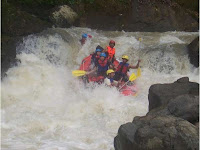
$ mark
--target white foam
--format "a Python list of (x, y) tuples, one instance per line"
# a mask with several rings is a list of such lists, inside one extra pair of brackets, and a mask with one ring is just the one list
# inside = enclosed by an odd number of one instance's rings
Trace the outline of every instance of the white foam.
[(176, 44), (176, 43), (180, 44), (184, 44), (184, 41), (183, 41), (176, 37), (171, 35), (167, 35), (160, 37), (160, 43), (163, 44)]
[[(178, 65), (176, 61), (177, 57), (173, 51), (165, 52), (161, 58), (159, 51), (151, 51), (142, 56), (142, 76), (136, 81), (139, 91), (138, 96), (134, 97), (130, 96), (126, 97), (122, 95), (114, 88), (109, 88), (102, 85), (85, 89), (76, 78), (72, 77), (71, 71), (77, 69), (77, 58), (78, 50), (73, 48), (75, 47), (65, 42), (60, 36), (51, 36), (42, 37), (31, 37), (26, 40), (21, 48), (22, 53), (17, 56), (21, 63), (17, 66), (9, 69), (7, 73), (7, 77), (3, 79), (2, 84), (2, 147), (5, 149), (60, 149), (69, 149), (78, 150), (83, 149), (92, 150), (113, 149), (113, 141), (121, 124), (131, 122), (135, 116), (141, 116), (146, 114), (148, 110), (148, 92), (150, 85), (157, 83), (169, 83), (174, 81), (183, 76), (189, 76), (192, 81), (198, 82), (198, 71), (191, 66), (186, 56), (180, 56), (179, 61), (185, 60)], [(112, 37), (106, 32), (100, 32), (89, 30), (91, 34), (96, 36), (91, 39), (83, 50), (83, 56), (92, 51), (100, 42), (106, 45), (110, 38), (116, 40), (116, 52), (118, 57), (125, 52), (133, 56), (129, 62), (134, 64), (140, 53), (142, 53), (139, 48), (139, 43), (134, 32), (128, 37), (123, 33), (119, 33), (111, 32)], [(76, 33), (73, 28), (68, 31), (76, 40), (82, 30), (78, 28)], [(162, 71), (158, 70), (163, 66), (168, 66)], [(154, 63), (154, 70), (148, 62)], [(52, 54), (51, 60), (45, 56)], [(53, 43), (58, 46), (48, 47)], [(158, 61), (150, 61), (155, 59), (159, 57)], [(170, 66), (174, 69), (169, 71)], [(82, 29), (84, 33), (87, 29)], [(55, 58), (59, 58), (57, 63)], [(77, 42), (76, 48), (79, 43)], [(148, 47), (148, 45), (143, 46)]]

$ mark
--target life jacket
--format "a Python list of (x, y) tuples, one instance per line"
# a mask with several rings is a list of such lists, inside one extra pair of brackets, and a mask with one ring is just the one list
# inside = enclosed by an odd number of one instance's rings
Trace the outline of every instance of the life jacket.
[(123, 75), (127, 74), (128, 70), (129, 70), (128, 66), (130, 65), (127, 63), (120, 62), (120, 63), (117, 68), (116, 72)]
[(100, 56), (99, 56), (95, 53), (91, 54), (92, 56), (91, 60), (92, 58), (92, 63), (94, 63), (94, 64), (99, 60)]
[(97, 62), (98, 72), (103, 72), (107, 71), (109, 66), (108, 65), (108, 60), (106, 59), (103, 61), (101, 61), (100, 58)]
[(107, 50), (108, 54), (108, 58), (111, 59), (112, 59), (115, 54), (115, 48), (111, 48), (110, 46), (107, 46), (108, 52)]
[(82, 46), (83, 45), (86, 43), (86, 39), (83, 39), (83, 37), (80, 41)]

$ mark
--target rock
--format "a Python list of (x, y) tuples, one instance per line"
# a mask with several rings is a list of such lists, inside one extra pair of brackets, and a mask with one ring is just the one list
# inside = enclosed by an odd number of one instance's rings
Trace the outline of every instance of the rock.
[(199, 85), (198, 83), (188, 82), (174, 82), (176, 83), (166, 84), (156, 84), (151, 86), (149, 90), (149, 96), (148, 94), (149, 104), (149, 111), (150, 111), (155, 108), (162, 106), (169, 104), (168, 103), (171, 99), (175, 99), (178, 96), (186, 94), (192, 94), (196, 95), (200, 94), (196, 91), (199, 91)]
[(198, 37), (192, 41), (188, 46), (188, 52), (190, 60), (190, 63), (194, 65), (195, 67), (199, 67), (199, 37)]
[(75, 22), (78, 17), (77, 13), (72, 10), (69, 6), (65, 5), (61, 6), (54, 8), (51, 15), (50, 16), (50, 20), (58, 27), (68, 27), (72, 26), (74, 22)]
[[(121, 30), (134, 32), (138, 31), (145, 32), (151, 32), (180, 31), (198, 31), (199, 24), (192, 16), (188, 14), (186, 10), (176, 3), (169, 0), (165, 0), (161, 1), (153, 0), (149, 1), (145, 0), (133, 0), (129, 3), (130, 8), (118, 13), (119, 14), (111, 14), (106, 11), (109, 10), (109, 4), (105, 5), (105, 11), (99, 10), (94, 9), (93, 13), (89, 13), (85, 16), (84, 23), (87, 27), (104, 30)], [(78, 26), (82, 24), (80, 19), (80, 23)]]
[(190, 95), (188, 94), (184, 94), (186, 95), (181, 95), (175, 98), (176, 99), (171, 99), (167, 105), (159, 107), (160, 108), (154, 109), (147, 114), (147, 115), (158, 116), (163, 116), (170, 115), (181, 118), (190, 122), (194, 124), (199, 120), (199, 96)]
[(189, 82), (189, 78), (187, 77), (183, 77), (174, 82), (177, 83), (175, 82), (180, 83), (185, 83)]
[(175, 99), (170, 101), (170, 102), (167, 106), (168, 109), (171, 114), (177, 117), (179, 117), (192, 123), (192, 122), (196, 122), (199, 118), (199, 96), (187, 95), (182, 95), (175, 98)]
[(1, 43), (2, 41), (1, 61), (2, 65), (1, 66), (1, 75), (2, 79), (6, 74), (6, 71), (11, 67), (15, 65), (16, 65), (16, 59), (15, 61), (16, 53), (16, 47), (18, 43), (22, 40), (22, 37), (14, 37), (2, 36)]
[(8, 70), (7, 69), (15, 65), (16, 63), (15, 56), (16, 58), (16, 47), (18, 43), (22, 41), (23, 36), (30, 35), (28, 34), (38, 33), (52, 26), (51, 25), (51, 24), (45, 21), (41, 20), (37, 17), (24, 11), (23, 11), (14, 5), (6, 1), (2, 1), (2, 36), (1, 41), (2, 45), (1, 49), (2, 51), (1, 60), (2, 64), (1, 69), (1, 77), (3, 77), (7, 74), (4, 73)]
[(2, 13), (2, 34), (6, 35), (7, 36), (23, 36), (31, 34), (40, 32), (47, 28), (51, 27), (51, 24), (45, 21), (41, 20), (35, 16), (32, 15), (26, 12), (22, 11), (18, 8), (14, 6), (11, 4), (3, 2)]
[(197, 122), (194, 124), (198, 129), (199, 127), (199, 122)]
[(190, 149), (193, 150), (197, 150), (199, 146), (198, 129), (197, 127), (190, 123), (182, 119), (170, 116), (155, 116), (157, 117), (149, 116), (144, 116), (146, 117), (142, 117), (135, 119), (134, 119), (132, 123), (128, 123), (121, 126), (118, 131), (118, 135), (116, 136), (114, 140), (114, 144), (115, 150), (164, 150), (162, 149), (169, 150), (173, 150), (171, 149), (180, 150), (186, 150)]

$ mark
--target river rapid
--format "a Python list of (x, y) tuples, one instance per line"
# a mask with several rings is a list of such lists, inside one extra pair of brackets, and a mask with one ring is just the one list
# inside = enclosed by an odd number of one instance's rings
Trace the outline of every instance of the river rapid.
[[(36, 35), (30, 35), (24, 38), (23, 42), (17, 46), (17, 65), (10, 68), (7, 72), (7, 76), (2, 79), (1, 86), (1, 120), (2, 150), (103, 150), (114, 150), (113, 142), (120, 125), (132, 121), (135, 116), (140, 116), (145, 115), (148, 111), (148, 92), (150, 85), (158, 83), (171, 83), (184, 76), (188, 76), (191, 82), (199, 82), (199, 70), (193, 67), (189, 61), (186, 46), (194, 39), (198, 36), (198, 32), (166, 32), (162, 33), (156, 32), (113, 32), (93, 30), (88, 28), (71, 28), (67, 29), (59, 28), (54, 28)], [(138, 59), (142, 60), (141, 64), (142, 76), (135, 81), (139, 90), (137, 96), (123, 96), (114, 88), (109, 88), (102, 85), (85, 89), (76, 78), (72, 76), (72, 70), (78, 69), (83, 58), (87, 56), (94, 51), (97, 45), (104, 47), (108, 44), (111, 39), (116, 41), (116, 57), (120, 60), (123, 54), (128, 54), (130, 59), (129, 64), (136, 65)], [(82, 46), (78, 43), (83, 32), (92, 35), (92, 38), (87, 40), (86, 45)], [(137, 70), (130, 70), (131, 73)], [(141, 42), (137, 39), (142, 38)]]

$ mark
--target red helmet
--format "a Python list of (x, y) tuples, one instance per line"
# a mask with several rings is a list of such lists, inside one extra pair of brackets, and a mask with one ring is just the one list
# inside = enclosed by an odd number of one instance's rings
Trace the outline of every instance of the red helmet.
[(113, 40), (112, 39), (109, 43), (115, 44), (115, 41)]

